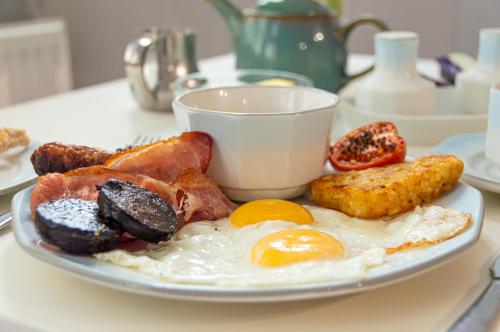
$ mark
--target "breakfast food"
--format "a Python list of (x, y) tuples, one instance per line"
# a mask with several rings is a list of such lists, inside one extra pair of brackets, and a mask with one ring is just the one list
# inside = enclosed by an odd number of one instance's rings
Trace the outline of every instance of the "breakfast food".
[(196, 170), (188, 169), (181, 172), (174, 181), (167, 183), (143, 175), (133, 174), (100, 166), (92, 166), (71, 171), (63, 174), (57, 173), (52, 173), (39, 177), (31, 195), (31, 209), (33, 216), (35, 210), (38, 205), (48, 201), (64, 198), (75, 198), (93, 201), (97, 201), (98, 193), (97, 186), (101, 186), (109, 180), (114, 179), (132, 183), (155, 193), (174, 207), (185, 223), (200, 220), (215, 220), (229, 215), (234, 209), (235, 205), (225, 196), (217, 185), (210, 178)]
[(111, 153), (101, 149), (84, 146), (70, 145), (60, 144), (62, 143), (51, 142), (38, 147), (31, 156), (31, 162), (35, 171), (39, 175), (44, 175), (52, 172), (63, 173), (74, 169), (102, 164), (113, 155)]
[(0, 129), (0, 153), (19, 146), (28, 146), (30, 141), (27, 135), (25, 130), (13, 128), (4, 127)]
[(164, 181), (172, 181), (183, 170), (190, 168), (206, 173), (211, 157), (212, 138), (208, 135), (200, 132), (186, 132), (179, 136), (170, 138), (146, 145), (128, 148), (115, 153), (108, 152), (97, 148), (92, 148), (85, 146), (66, 145), (58, 143), (48, 143), (41, 146), (32, 154), (31, 159), (34, 169), (39, 176), (54, 172), (61, 173), (84, 167), (99, 165), (103, 165), (110, 169), (114, 169), (130, 173), (146, 175), (153, 178)]
[(132, 184), (112, 179), (104, 184), (100, 189), (97, 201), (101, 213), (108, 223), (112, 225), (116, 228), (124, 231), (133, 236), (149, 242), (155, 243), (168, 240), (178, 228), (180, 219), (173, 208), (159, 196), (150, 191), (144, 189)]
[(300, 224), (309, 224), (315, 222), (309, 211), (296, 203), (289, 201), (277, 199), (263, 199), (249, 202), (238, 207), (230, 216), (230, 220), (233, 225), (239, 227), (250, 224), (255, 224), (267, 220), (284, 220)]
[(37, 227), (43, 239), (47, 242), (55, 245), (66, 252), (76, 254), (90, 254), (104, 251), (108, 251), (115, 248), (121, 236), (121, 231), (108, 226), (103, 222), (103, 218), (98, 212), (98, 207), (96, 203), (77, 199), (62, 199), (45, 203), (37, 207), (34, 220)]
[[(233, 216), (210, 222), (203, 221), (186, 225), (169, 240), (168, 244), (136, 251), (116, 250), (95, 255), (99, 260), (130, 268), (150, 276), (176, 283), (202, 284), (232, 287), (239, 286), (251, 287), (328, 282), (328, 281), (364, 278), (370, 270), (407, 262), (418, 254), (419, 250), (403, 250), (437, 243), (456, 236), (466, 229), (472, 220), (469, 215), (436, 206), (419, 207), (390, 221), (379, 220), (371, 221), (351, 217), (336, 211), (315, 206), (297, 206), (295, 211), (306, 210), (312, 217), (313, 223), (301, 224), (282, 219), (291, 215), (286, 207), (274, 204), (274, 215), (281, 219), (256, 222), (247, 206), (237, 227), (231, 220)], [(261, 214), (259, 210), (254, 209), (255, 215)], [(245, 219), (249, 222), (243, 225)]]
[[(402, 163), (406, 153), (405, 141), (399, 137), (393, 124), (384, 122), (359, 129), (340, 140), (332, 149), (332, 162), (338, 169), (367, 169), (327, 175), (313, 182), (310, 195), (319, 206), (310, 206), (280, 199), (265, 199), (248, 202), (238, 207), (227, 198), (215, 182), (205, 175), (211, 158), (212, 139), (206, 134), (198, 132), (185, 133), (178, 137), (108, 155), (104, 151), (84, 147), (64, 146), (51, 143), (39, 149), (32, 159), (41, 173), (58, 169), (79, 168), (64, 172), (50, 172), (40, 177), (31, 194), (31, 212), (44, 240), (70, 253), (93, 254), (98, 260), (137, 270), (141, 273), (171, 282), (235, 287), (242, 286), (254, 287), (327, 282), (335, 280), (362, 279), (373, 269), (391, 267), (406, 262), (419, 254), (420, 250), (407, 250), (435, 244), (454, 237), (466, 230), (472, 221), (470, 215), (434, 205), (423, 205), (449, 189), (459, 180), (463, 167), (461, 161), (451, 156), (425, 157), (410, 163)], [(79, 167), (88, 163), (97, 165)]]
[(345, 171), (367, 169), (373, 167), (377, 167), (402, 162), (406, 159), (406, 144), (404, 139), (398, 135), (396, 126), (390, 122), (377, 122), (359, 128), (349, 133), (342, 137), (334, 144), (330, 147), (329, 154), (329, 161), (334, 168)]
[(105, 167), (134, 174), (141, 174), (165, 182), (169, 182), (175, 179), (181, 171), (188, 169), (194, 169), (204, 173), (207, 171), (209, 163), (211, 159), (212, 138), (207, 134), (199, 132), (186, 132), (178, 137), (174, 137), (156, 142), (155, 143), (134, 148), (118, 153), (109, 158), (104, 164)]
[(318, 205), (340, 211), (352, 216), (368, 219), (375, 219), (387, 216), (393, 216), (413, 209), (420, 204), (427, 203), (441, 194), (451, 189), (458, 181), (463, 171), (463, 163), (457, 157), (446, 155), (424, 157), (408, 163), (403, 163), (357, 171), (352, 171), (344, 173), (337, 173), (326, 175), (312, 182), (310, 192), (310, 198)]

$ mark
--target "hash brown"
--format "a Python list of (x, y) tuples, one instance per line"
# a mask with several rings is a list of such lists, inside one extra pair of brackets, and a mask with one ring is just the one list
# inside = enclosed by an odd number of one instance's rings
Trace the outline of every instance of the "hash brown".
[(323, 207), (335, 209), (353, 217), (368, 219), (377, 219), (383, 217), (396, 215), (413, 209), (420, 204), (427, 203), (441, 194), (450, 190), (458, 181), (463, 171), (463, 162), (455, 156), (447, 155), (439, 155), (420, 158), (408, 163), (401, 163), (359, 171), (354, 171), (325, 175), (311, 183), (310, 198), (317, 204)]

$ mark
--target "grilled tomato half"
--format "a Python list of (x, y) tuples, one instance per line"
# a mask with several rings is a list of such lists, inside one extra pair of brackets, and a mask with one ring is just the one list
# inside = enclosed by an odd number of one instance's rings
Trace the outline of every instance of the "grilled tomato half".
[(391, 122), (376, 122), (356, 129), (342, 137), (334, 144), (330, 147), (329, 154), (329, 159), (332, 166), (337, 169), (344, 171), (365, 169), (403, 162), (406, 156), (406, 143), (403, 137), (399, 136), (396, 126)]

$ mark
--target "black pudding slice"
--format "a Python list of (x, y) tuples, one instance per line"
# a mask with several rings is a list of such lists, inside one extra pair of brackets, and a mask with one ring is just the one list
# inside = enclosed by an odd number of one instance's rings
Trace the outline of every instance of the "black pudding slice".
[(97, 202), (104, 217), (115, 225), (119, 225), (124, 231), (144, 241), (156, 243), (170, 239), (177, 229), (179, 223), (179, 219), (174, 209), (156, 194), (130, 183), (112, 179), (107, 182), (101, 187)]
[(121, 231), (109, 227), (105, 222), (98, 212), (98, 206), (95, 202), (76, 199), (60, 199), (41, 204), (36, 208), (35, 217), (35, 224), (45, 241), (58, 247), (63, 251), (74, 254), (90, 254), (112, 250), (116, 247), (121, 235)]

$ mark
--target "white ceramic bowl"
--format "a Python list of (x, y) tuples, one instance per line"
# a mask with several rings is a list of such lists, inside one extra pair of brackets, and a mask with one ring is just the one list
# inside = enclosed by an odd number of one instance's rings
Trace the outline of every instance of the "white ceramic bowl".
[(310, 181), (321, 175), (326, 157), (331, 127), (335, 111), (334, 107), (340, 101), (336, 95), (325, 91), (308, 87), (280, 87), (240, 86), (199, 90), (180, 95), (173, 103), (173, 107), (179, 129), (183, 131), (202, 131), (211, 135), (214, 140), (213, 154), (208, 173), (221, 187), (232, 200), (245, 201), (264, 198), (290, 198), (299, 196), (305, 192)]

